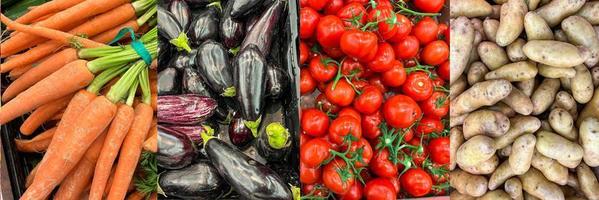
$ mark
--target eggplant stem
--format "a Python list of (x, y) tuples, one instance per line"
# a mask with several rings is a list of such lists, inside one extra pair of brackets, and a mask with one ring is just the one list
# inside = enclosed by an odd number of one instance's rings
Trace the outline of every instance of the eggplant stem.
[(232, 97), (236, 96), (236, 88), (233, 86), (226, 88), (222, 94), (221, 95), (221, 96), (228, 97)]
[(185, 50), (189, 53), (191, 52), (191, 48), (189, 45), (189, 41), (187, 36), (185, 32), (181, 32), (178, 37), (171, 40), (169, 42), (175, 46), (176, 46), (179, 51), (181, 50)]
[(282, 124), (278, 122), (275, 122), (268, 125), (267, 125), (266, 129), (266, 133), (268, 137), (268, 140), (269, 146), (275, 149), (282, 149), (289, 146), (290, 145), (289, 140), (289, 132)]
[(256, 139), (258, 136), (258, 129), (260, 125), (261, 121), (261, 116), (255, 121), (248, 121), (244, 120), (244, 122), (243, 122), (246, 127), (249, 128), (252, 133), (252, 134)]
[(301, 198), (301, 189), (299, 187), (295, 186), (291, 186), (291, 190), (293, 195), (293, 200), (300, 200)]
[(202, 139), (204, 146), (206, 145), (208, 141), (215, 138), (214, 133), (214, 129), (207, 125), (203, 125), (204, 131), (201, 132), (200, 135)]

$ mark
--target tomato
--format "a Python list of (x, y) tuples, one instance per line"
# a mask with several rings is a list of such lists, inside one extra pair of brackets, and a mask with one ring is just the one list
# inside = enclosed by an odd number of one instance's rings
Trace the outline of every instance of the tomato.
[(351, 3), (355, 2), (359, 3), (363, 5), (369, 2), (369, 0), (346, 0), (346, 3)]
[(337, 82), (337, 84), (333, 90), (333, 82), (331, 82), (326, 86), (325, 93), (326, 96), (329, 101), (339, 106), (347, 106), (351, 104), (355, 96), (355, 92), (350, 84), (345, 79), (341, 79), (341, 80)]
[(301, 95), (307, 94), (313, 92), (317, 85), (316, 81), (312, 78), (308, 69), (303, 68), (303, 69), (300, 70), (300, 89)]
[(391, 9), (393, 8), (393, 5), (390, 0), (375, 0), (376, 6), (376, 8), (380, 8)]
[(440, 78), (435, 71), (432, 71), (431, 74), (434, 88), (435, 87), (444, 87), (446, 83), (446, 81)]
[(405, 37), (406, 38), (399, 42), (394, 45), (394, 49), (396, 56), (402, 59), (410, 59), (415, 57), (418, 53), (420, 44), (418, 40), (415, 36), (410, 36)]
[(444, 23), (439, 23), (438, 26), (438, 35), (440, 36), (445, 34), (445, 32), (450, 28)]
[(375, 7), (377, 8), (369, 10), (369, 17), (368, 17), (370, 22), (378, 22), (377, 24), (378, 26), (377, 31), (381, 37), (385, 40), (393, 38), (396, 35), (399, 28), (395, 22), (397, 19), (392, 7), (380, 6)]
[(352, 75), (359, 78), (360, 77), (363, 75), (365, 70), (363, 65), (361, 63), (350, 58), (345, 58), (341, 64), (341, 73), (348, 76)]
[(436, 13), (440, 12), (443, 7), (444, 3), (445, 5), (445, 0), (414, 0), (413, 2), (415, 7), (421, 11), (429, 13)]
[[(362, 154), (362, 159), (361, 161), (359, 160), (355, 162), (355, 167), (363, 167), (368, 166), (368, 164), (372, 158), (373, 156), (373, 152), (372, 148), (370, 144), (366, 139), (362, 138), (361, 138), (357, 141), (352, 142), (350, 149), (350, 152), (357, 153), (359, 149), (363, 149), (361, 150)], [(348, 156), (351, 158), (354, 156)]]
[(378, 75), (377, 75), (370, 77), (369, 80), (368, 79), (370, 85), (374, 86), (382, 92), (380, 93), (386, 93), (387, 91), (387, 89), (383, 83), (381, 77)]
[(352, 29), (344, 32), (341, 37), (340, 42), (341, 50), (347, 55), (355, 58), (361, 61), (366, 62), (373, 60), (375, 58), (378, 47), (378, 40), (377, 35), (371, 32), (363, 31), (356, 29)]
[(302, 184), (302, 194), (310, 194), (310, 196), (315, 197), (325, 197), (329, 196), (329, 191), (321, 184)]
[[(361, 23), (363, 26), (366, 22), (366, 10), (362, 4), (357, 2), (350, 2), (344, 6), (338, 11), (336, 15), (343, 20), (344, 25), (347, 27), (353, 27), (358, 28)], [(355, 24), (356, 23), (352, 21), (354, 20), (360, 24)]]
[(422, 144), (420, 144), (420, 138), (415, 138), (407, 142), (410, 144), (416, 146), (422, 146), (422, 151), (420, 152), (417, 151), (419, 150), (413, 149), (410, 150), (406, 149), (407, 153), (409, 153), (412, 159), (413, 163), (417, 166), (422, 166), (424, 161), (426, 160), (429, 155), (427, 148)]
[(312, 184), (316, 183), (320, 181), (322, 171), (320, 167), (312, 168), (306, 167), (304, 163), (300, 162), (300, 182), (303, 184)]
[(383, 115), (386, 121), (391, 127), (398, 128), (408, 128), (422, 115), (422, 111), (414, 100), (408, 96), (399, 94), (390, 98), (384, 103), (383, 108)]
[(443, 80), (448, 81), (450, 80), (450, 70), (449, 66), (450, 62), (451, 61), (447, 60), (436, 68), (437, 73)]
[(300, 16), (300, 38), (305, 39), (311, 38), (313, 36), (317, 26), (320, 19), (320, 14), (315, 10), (309, 7), (305, 7), (300, 9), (299, 18)]
[(406, 171), (400, 178), (401, 186), (408, 194), (414, 197), (420, 197), (426, 195), (431, 191), (432, 185), (432, 179), (427, 172), (420, 168), (411, 168)]
[[(350, 188), (355, 182), (355, 178), (351, 170), (347, 171), (346, 164), (344, 160), (338, 159), (334, 159), (333, 161), (324, 166), (322, 174), (323, 183), (331, 192), (342, 195), (347, 193), (350, 189)], [(345, 173), (340, 173), (341, 171), (345, 171)]]
[(307, 44), (303, 42), (300, 42), (300, 65), (302, 65), (307, 61), (310, 56), (310, 50)]
[(346, 116), (350, 116), (360, 121), (361, 123), (361, 116), (359, 112), (351, 107), (346, 107), (339, 111), (339, 112), (337, 116), (338, 117)]
[(345, 55), (338, 46), (333, 48), (329, 47), (323, 47), (322, 50), (330, 57), (334, 59), (339, 59), (345, 56)]
[(368, 181), (365, 186), (364, 189), (364, 197), (368, 200), (396, 200), (397, 198), (397, 192), (394, 187), (392, 183), (388, 179), (384, 178), (378, 178)]
[(300, 133), (300, 146), (302, 145), (306, 142), (312, 139), (312, 137), (306, 134), (305, 133), (303, 130), (301, 135)]
[(359, 80), (353, 80), (352, 83), (353, 83), (355, 88), (359, 91), (363, 90), (363, 88), (369, 85), (370, 85), (367, 80), (361, 79), (357, 79)]
[(300, 0), (300, 8), (303, 8), (308, 6), (308, 0)]
[(447, 96), (444, 92), (435, 91), (429, 98), (425, 100), (420, 102), (419, 104), (425, 116), (435, 118), (441, 118), (447, 115), (449, 110), (449, 100)]
[(364, 137), (371, 140), (376, 139), (381, 133), (379, 126), (382, 122), (383, 118), (380, 111), (377, 110), (377, 111), (372, 114), (366, 115), (363, 116), (362, 124), (362, 128), (363, 136)]
[(379, 43), (377, 52), (373, 60), (371, 60), (368, 64), (368, 68), (373, 71), (376, 72), (384, 72), (390, 70), (393, 66), (393, 61), (395, 61), (395, 54), (393, 48), (390, 44), (386, 43), (382, 42), (384, 43)]
[(329, 5), (332, 0), (308, 0), (307, 5), (312, 8), (319, 11), (323, 9), (327, 6)]
[(371, 114), (375, 112), (379, 109), (383, 102), (383, 95), (381, 91), (377, 88), (374, 86), (366, 86), (362, 91), (360, 95), (356, 97), (353, 103), (353, 107), (358, 111), (361, 113), (366, 114)]
[(393, 37), (388, 40), (391, 42), (396, 43), (401, 41), (405, 39), (410, 33), (412, 29), (412, 22), (405, 16), (401, 14), (397, 13), (396, 14), (396, 21), (395, 26), (397, 26), (397, 31), (396, 33)]
[(342, 20), (338, 17), (334, 15), (328, 15), (321, 18), (317, 25), (316, 32), (316, 38), (320, 45), (325, 48), (334, 48), (339, 47), (340, 39), (344, 33), (345, 29)]
[(315, 138), (309, 141), (308, 141), (300, 147), (300, 162), (304, 162), (305, 166), (311, 168), (318, 167), (322, 162), (330, 157), (330, 150), (331, 146), (328, 142), (323, 139), (319, 138)]
[(356, 182), (352, 185), (347, 193), (339, 197), (340, 200), (361, 200), (363, 195), (363, 188), (361, 184), (362, 183)]
[(328, 6), (325, 7), (325, 14), (329, 15), (333, 15), (337, 14), (337, 13), (344, 5), (344, 1), (342, 0), (331, 0), (331, 1)]
[(412, 29), (412, 34), (419, 40), (421, 44), (427, 44), (437, 39), (438, 27), (438, 25), (432, 18), (428, 17), (424, 17), (415, 25), (413, 31)]
[(450, 159), (449, 150), (450, 146), (450, 142), (448, 137), (437, 137), (439, 138), (434, 138), (430, 140), (428, 146), (428, 150), (430, 153), (431, 159), (434, 163), (442, 165), (448, 164)]
[(313, 108), (309, 109), (306, 109), (302, 111), (301, 120), (301, 127), (307, 135), (309, 135), (313, 137), (319, 137), (324, 135), (328, 129), (329, 127), (329, 119), (327, 115), (323, 112), (317, 109)]
[(450, 28), (448, 28), (444, 31), (443, 35), (445, 39), (446, 43), (450, 44)]
[(402, 86), (402, 92), (412, 98), (416, 101), (421, 101), (425, 100), (431, 96), (433, 92), (434, 88), (433, 83), (431, 79), (427, 73), (421, 71), (417, 71), (409, 74), (406, 79), (405, 83)]
[(394, 187), (394, 188), (397, 194), (398, 193), (402, 190), (401, 189), (400, 184), (399, 177), (388, 177), (387, 179), (391, 182)]
[(353, 117), (349, 116), (342, 116), (337, 118), (332, 121), (329, 127), (329, 139), (332, 143), (339, 144), (343, 144), (346, 136), (350, 133), (354, 137), (359, 139), (362, 135), (361, 124), (359, 120)]
[(369, 167), (370, 171), (378, 176), (383, 177), (394, 177), (398, 175), (398, 170), (397, 165), (393, 164), (394, 163), (389, 160), (389, 152), (387, 148), (386, 148), (381, 151), (376, 150), (375, 152), (377, 152), (372, 159), (369, 164)]
[(426, 136), (431, 133), (440, 133), (442, 132), (444, 127), (440, 119), (438, 118), (425, 117), (420, 120), (420, 121), (415, 131), (417, 137)]
[(318, 95), (316, 99), (316, 104), (318, 108), (327, 113), (337, 113), (340, 109), (341, 108), (334, 104), (333, 104), (329, 101), (326, 98), (325, 94), (322, 93)]
[(337, 65), (328, 58), (324, 56), (320, 56), (313, 57), (310, 62), (309, 65), (309, 70), (311, 75), (316, 81), (321, 82), (326, 82), (334, 78), (337, 73), (338, 68)]
[(390, 87), (398, 87), (405, 83), (406, 77), (406, 71), (403, 66), (403, 65), (400, 61), (394, 60), (392, 64), (392, 65), (391, 69), (381, 73), (381, 80), (384, 85)]
[(426, 45), (423, 49), (421, 53), (421, 58), (425, 64), (432, 65), (437, 65), (441, 64), (446, 61), (447, 61), (449, 54), (449, 46), (442, 40), (436, 40)]
[(405, 130), (402, 134), (404, 134), (403, 140), (405, 141), (409, 141), (413, 139), (414, 135), (413, 131), (411, 130), (413, 129), (409, 129)]

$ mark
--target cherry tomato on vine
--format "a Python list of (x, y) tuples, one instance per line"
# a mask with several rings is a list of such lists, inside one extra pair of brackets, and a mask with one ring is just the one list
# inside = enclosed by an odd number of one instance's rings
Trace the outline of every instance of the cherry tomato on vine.
[(428, 13), (437, 13), (442, 10), (444, 3), (445, 5), (445, 0), (414, 0), (413, 2), (415, 7), (419, 9), (420, 11)]
[(332, 79), (334, 78), (337, 73), (338, 68), (334, 61), (334, 60), (331, 59), (324, 56), (320, 56), (313, 57), (310, 62), (308, 68), (312, 77), (317, 81), (320, 82), (327, 82)]
[(429, 98), (425, 100), (420, 102), (419, 104), (425, 116), (435, 118), (441, 118), (447, 115), (449, 110), (449, 100), (447, 95), (443, 92), (435, 91)]
[(362, 133), (361, 124), (359, 120), (354, 118), (350, 116), (342, 116), (333, 120), (330, 125), (328, 134), (330, 142), (337, 144), (344, 144), (346, 136), (350, 134), (354, 137), (358, 139), (362, 137)]
[(394, 12), (392, 8), (387, 7), (383, 6), (378, 6), (374, 9), (371, 9), (368, 14), (368, 21), (373, 22), (377, 22), (377, 31), (382, 38), (382, 39), (387, 40), (393, 38), (397, 34), (399, 27), (396, 23), (397, 17)]
[(379, 89), (374, 86), (367, 86), (362, 89), (360, 96), (359, 94), (354, 100), (353, 105), (353, 106), (356, 110), (363, 114), (371, 114), (375, 112), (379, 109), (383, 102), (384, 98), (382, 93)]
[(351, 107), (346, 107), (342, 109), (339, 111), (337, 117), (348, 116), (350, 116), (360, 121), (361, 121), (361, 116), (359, 112)]
[(324, 166), (322, 174), (323, 183), (331, 192), (342, 195), (347, 193), (350, 189), (351, 186), (355, 184), (355, 179), (354, 175), (352, 171), (347, 169), (346, 166), (347, 166), (346, 162), (338, 158), (332, 161)]
[(334, 15), (326, 15), (328, 16), (321, 17), (317, 25), (316, 32), (316, 38), (320, 45), (324, 48), (334, 48), (339, 47), (340, 40), (345, 31), (345, 29), (342, 20), (338, 17)]
[(381, 76), (377, 75), (374, 75), (368, 79), (368, 83), (372, 86), (374, 86), (382, 92), (380, 93), (385, 93), (387, 92), (387, 88), (383, 83)]
[(381, 133), (379, 126), (383, 120), (382, 114), (378, 109), (375, 113), (367, 115), (364, 115), (362, 121), (362, 127), (363, 137), (372, 140), (376, 139)]
[(318, 95), (316, 99), (316, 104), (318, 108), (327, 113), (335, 113), (339, 112), (340, 109), (341, 108), (336, 105), (330, 102), (326, 97), (324, 93), (322, 93)]
[(330, 57), (335, 59), (339, 59), (345, 56), (345, 55), (338, 46), (333, 48), (329, 47), (323, 47), (322, 50)]
[(312, 78), (308, 69), (303, 68), (303, 69), (300, 70), (300, 91), (301, 95), (302, 95), (313, 92), (315, 89), (317, 85), (317, 81)]
[(437, 70), (437, 73), (443, 80), (448, 81), (450, 80), (450, 72), (449, 65), (450, 61), (448, 60), (446, 61), (437, 67), (436, 72)]
[(421, 71), (417, 71), (409, 74), (406, 79), (405, 83), (402, 86), (402, 92), (410, 97), (416, 101), (421, 101), (425, 100), (431, 96), (433, 92), (434, 88), (433, 83), (431, 79), (427, 73)]
[(361, 78), (365, 71), (364, 67), (361, 63), (350, 58), (345, 58), (341, 64), (341, 73), (344, 75), (349, 76), (353, 76), (359, 78)]
[(432, 18), (428, 17), (424, 17), (415, 25), (413, 31), (412, 29), (412, 34), (419, 40), (421, 44), (427, 44), (437, 39), (438, 28), (438, 24)]
[(304, 163), (306, 167), (312, 168), (317, 167), (322, 164), (322, 162), (329, 158), (331, 154), (330, 153), (329, 149), (331, 149), (331, 145), (325, 140), (320, 138), (315, 138), (309, 141), (308, 141), (300, 147), (300, 162)]
[(450, 159), (449, 150), (450, 146), (450, 142), (448, 137), (437, 137), (439, 138), (434, 138), (429, 141), (428, 148), (429, 153), (430, 151), (430, 156), (432, 161), (437, 164), (443, 165), (448, 164)]
[(437, 65), (441, 64), (446, 61), (447, 61), (449, 54), (449, 46), (442, 40), (438, 40), (431, 42), (424, 47), (421, 53), (421, 58), (425, 64), (432, 65)]
[(344, 32), (341, 37), (340, 42), (341, 50), (347, 55), (351, 57), (356, 58), (361, 61), (366, 62), (373, 60), (375, 58), (378, 47), (378, 40), (377, 35), (371, 32), (356, 29), (352, 29)]
[(395, 188), (389, 179), (383, 178), (377, 178), (371, 180), (367, 182), (365, 187), (364, 190), (364, 197), (368, 200), (393, 200), (397, 199), (397, 192)]
[(309, 6), (314, 9), (318, 11), (322, 10), (323, 9), (330, 4), (332, 0), (308, 0), (307, 2), (307, 6)]
[(300, 182), (303, 184), (313, 184), (319, 182), (321, 178), (322, 170), (320, 167), (311, 168), (304, 166), (306, 165), (302, 162), (300, 162)]
[(394, 49), (396, 56), (397, 57), (403, 59), (410, 59), (415, 57), (418, 53), (420, 44), (418, 40), (415, 36), (409, 36), (406, 37), (406, 38), (399, 42), (394, 45)]
[(302, 111), (301, 120), (301, 127), (304, 132), (308, 135), (314, 137), (319, 137), (325, 135), (329, 127), (329, 119), (327, 115), (323, 112), (319, 110), (314, 108), (309, 108), (311, 109), (306, 109)]
[(368, 63), (368, 67), (371, 71), (378, 72), (384, 72), (390, 70), (393, 66), (393, 61), (395, 61), (395, 54), (393, 48), (390, 44), (382, 42), (384, 43), (378, 43), (378, 48), (375, 56), (373, 60), (372, 60)]
[(429, 153), (427, 149), (425, 144), (421, 143), (421, 141), (419, 137), (417, 137), (410, 140), (407, 143), (412, 145), (416, 147), (418, 147), (418, 149), (405, 149), (405, 152), (409, 154), (411, 157), (412, 161), (416, 166), (421, 167), (429, 155)]
[(398, 87), (405, 83), (406, 77), (406, 71), (403, 65), (400, 61), (394, 60), (396, 61), (393, 61), (391, 69), (381, 73), (381, 78), (382, 82), (385, 86), (392, 87)]
[(320, 184), (302, 184), (302, 194), (311, 196), (312, 197), (328, 197), (329, 195), (329, 191), (323, 185), (319, 183)]
[(429, 133), (440, 133), (442, 132), (444, 128), (443, 124), (439, 118), (433, 118), (425, 116), (425, 117), (421, 119), (415, 131), (416, 132), (416, 136), (419, 137), (424, 136), (426, 139)]
[[(355, 167), (363, 167), (368, 166), (373, 156), (373, 152), (372, 148), (370, 144), (366, 139), (362, 138), (361, 138), (357, 141), (353, 141), (350, 148), (350, 152), (357, 153), (359, 148), (362, 153), (361, 154), (362, 159), (360, 160), (355, 161), (355, 164), (354, 162)], [(347, 156), (351, 158), (353, 157), (351, 156)]]
[(326, 87), (325, 92), (325, 94), (328, 100), (334, 104), (340, 106), (347, 106), (351, 104), (352, 103), (355, 96), (355, 92), (351, 85), (343, 78), (342, 77), (337, 83), (333, 89), (334, 82), (331, 81)]
[(325, 7), (325, 14), (330, 15), (335, 15), (344, 5), (344, 1), (342, 0), (331, 0), (331, 1), (328, 6)]
[(396, 43), (401, 41), (405, 39), (410, 33), (412, 29), (413, 25), (411, 21), (405, 16), (401, 14), (397, 13), (396, 14), (396, 21), (395, 26), (397, 26), (397, 31), (395, 35), (391, 38), (388, 40), (391, 42)]
[(352, 2), (348, 3), (339, 10), (336, 15), (343, 20), (344, 25), (347, 27), (354, 27), (356, 28), (360, 26), (358, 25), (364, 25), (366, 22), (366, 10), (362, 4), (357, 2)]
[(320, 19), (320, 14), (315, 10), (309, 7), (305, 7), (300, 9), (299, 18), (300, 16), (300, 38), (305, 39), (311, 38), (313, 36), (317, 26)]
[(300, 42), (300, 65), (302, 65), (307, 61), (310, 56), (310, 50), (307, 44), (303, 42)]
[(400, 180), (399, 182), (399, 177), (391, 177), (387, 178), (393, 185), (396, 192), (397, 193), (399, 193), (401, 191)]
[(340, 200), (361, 200), (363, 195), (363, 188), (361, 184), (362, 183), (356, 182), (352, 185), (347, 193), (339, 197)]
[(392, 162), (389, 158), (390, 154), (389, 155), (389, 150), (386, 148), (381, 151), (377, 150), (374, 151), (374, 156), (370, 162), (369, 164), (369, 168), (372, 173), (378, 176), (383, 177), (394, 177), (398, 175), (398, 170), (397, 165)]
[(382, 110), (385, 121), (392, 127), (397, 128), (407, 128), (411, 126), (415, 121), (421, 117), (422, 113), (421, 109), (415, 101), (408, 96), (399, 94), (388, 99), (384, 104)]
[(302, 131), (302, 134), (300, 134), (300, 146), (304, 144), (306, 142), (312, 139), (312, 137), (306, 134), (304, 134), (306, 133)]
[(406, 171), (400, 178), (401, 185), (404, 190), (410, 195), (414, 197), (419, 197), (427, 195), (431, 191), (432, 187), (432, 179), (427, 172), (420, 168), (411, 168)]
[(445, 34), (445, 32), (450, 28), (444, 23), (439, 23), (438, 26), (438, 35), (441, 36)]

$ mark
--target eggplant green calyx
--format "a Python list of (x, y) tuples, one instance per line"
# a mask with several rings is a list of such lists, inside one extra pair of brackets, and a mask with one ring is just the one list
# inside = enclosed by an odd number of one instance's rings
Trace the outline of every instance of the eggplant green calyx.
[(186, 33), (182, 32), (181, 32), (178, 37), (171, 40), (169, 42), (178, 48), (178, 50), (185, 50), (189, 53), (191, 52), (191, 48), (189, 45), (189, 41), (187, 36)]
[(203, 127), (204, 131), (201, 132), (200, 135), (202, 139), (204, 145), (206, 145), (208, 141), (215, 138), (214, 135), (214, 129), (207, 125), (204, 125)]
[(255, 121), (245, 121), (243, 122), (246, 127), (249, 128), (252, 133), (252, 134), (256, 139), (258, 136), (258, 129), (260, 125), (261, 121), (261, 116)]
[(226, 88), (222, 94), (221, 95), (221, 96), (226, 97), (232, 97), (236, 96), (236, 88), (233, 86)]
[(293, 200), (300, 200), (301, 198), (301, 191), (299, 187), (295, 186), (291, 186), (292, 196), (293, 194)]
[(275, 149), (282, 149), (289, 146), (290, 145), (289, 140), (289, 136), (290, 136), (289, 132), (282, 124), (278, 122), (274, 122), (266, 126), (266, 132), (268, 139), (269, 146)]

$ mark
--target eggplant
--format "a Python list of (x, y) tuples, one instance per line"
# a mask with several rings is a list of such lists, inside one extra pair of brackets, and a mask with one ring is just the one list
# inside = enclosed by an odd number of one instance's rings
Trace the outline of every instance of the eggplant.
[(179, 50), (179, 51), (184, 50), (191, 53), (191, 48), (189, 44), (188, 38), (185, 32), (185, 30), (177, 20), (174, 14), (165, 9), (158, 5), (157, 9), (157, 13), (159, 23), (158, 24), (159, 35), (167, 40)]
[(158, 178), (158, 186), (165, 195), (169, 197), (176, 197), (185, 199), (208, 200), (216, 199), (224, 194), (229, 188), (228, 184), (220, 176), (216, 168), (207, 160), (202, 160), (184, 168), (176, 170), (170, 170), (160, 174)]
[(281, 200), (286, 200), (293, 199), (291, 191), (281, 177), (273, 170), (246, 155), (237, 149), (229, 145), (223, 141), (205, 133), (201, 133), (204, 143), (204, 147), (209, 159), (217, 169), (219, 173), (243, 199), (258, 199)]
[(200, 6), (204, 6), (213, 2), (213, 0), (185, 0), (190, 6), (195, 7)]
[(212, 97), (211, 93), (208, 88), (203, 82), (198, 71), (196, 69), (192, 68), (184, 68), (183, 70), (182, 83), (182, 87), (183, 93), (188, 94), (197, 94), (203, 96), (207, 96)]
[(161, 40), (159, 40), (157, 50), (158, 54), (157, 58), (159, 58), (158, 61), (158, 70), (160, 71), (164, 70), (166, 66), (168, 66), (174, 56), (174, 53), (170, 47), (169, 43)]
[(262, 104), (265, 93), (266, 73), (267, 63), (263, 56), (255, 45), (250, 45), (249, 47), (239, 52), (232, 62), (234, 70), (234, 78), (235, 86), (237, 89), (237, 93), (236, 100), (240, 107), (241, 116), (247, 122), (244, 122), (255, 136), (260, 123), (260, 117), (262, 108)]
[(240, 21), (232, 18), (229, 13), (235, 0), (231, 0), (227, 2), (224, 13), (219, 25), (220, 33), (220, 37), (224, 45), (228, 48), (233, 48), (239, 46), (242, 41), (244, 37), (245, 33), (244, 28), (244, 24)]
[(245, 23), (245, 32), (250, 32), (250, 31), (255, 24), (257, 23), (261, 16), (259, 15), (253, 15), (255, 16), (251, 16)]
[(213, 98), (192, 94), (185, 94), (183, 95), (171, 95), (159, 96), (157, 101), (158, 117), (158, 122), (181, 125), (191, 125), (198, 124), (204, 121), (212, 115), (217, 106), (217, 102)]
[(169, 65), (179, 70), (183, 70), (185, 68), (193, 68), (194, 65), (195, 55), (193, 52), (195, 50), (192, 50), (192, 53), (182, 52), (178, 52), (172, 59), (170, 64)]
[(157, 81), (158, 87), (158, 95), (165, 95), (176, 94), (180, 93), (180, 84), (181, 86), (180, 79), (180, 73), (174, 68), (170, 68), (170, 67), (165, 69), (158, 73)]
[(196, 66), (198, 67), (200, 74), (207, 85), (215, 92), (225, 97), (232, 97), (236, 95), (235, 87), (233, 82), (233, 78), (229, 63), (229, 54), (225, 48), (221, 44), (211, 40), (206, 40), (198, 49), (196, 60)]
[(190, 164), (197, 155), (197, 151), (190, 138), (186, 135), (170, 129), (158, 125), (158, 150), (156, 156), (158, 166), (168, 169), (179, 169), (186, 166)]
[(228, 14), (234, 19), (241, 19), (248, 16), (253, 12), (258, 10), (261, 8), (262, 2), (265, 0), (235, 0), (231, 1), (232, 5), (230, 10), (228, 10)]
[(290, 84), (290, 79), (288, 74), (282, 69), (274, 65), (270, 64), (267, 69), (266, 76), (267, 76), (266, 89), (266, 96), (269, 98), (274, 100), (282, 98)]
[(287, 161), (286, 157), (289, 153), (291, 149), (292, 139), (291, 135), (285, 124), (285, 113), (284, 108), (280, 102), (273, 102), (266, 107), (262, 119), (262, 125), (259, 130), (259, 134), (254, 143), (259, 154), (269, 162), (285, 162)]
[(175, 17), (181, 26), (183, 30), (187, 30), (189, 28), (190, 24), (190, 20), (191, 16), (190, 9), (187, 3), (183, 0), (171, 0), (169, 10)]
[(241, 50), (242, 50), (253, 44), (259, 47), (260, 52), (264, 55), (268, 55), (270, 51), (273, 38), (273, 34), (278, 23), (283, 10), (286, 4), (281, 0), (276, 0), (261, 16), (251, 29), (247, 34), (241, 46)]
[(230, 123), (229, 126), (228, 132), (229, 138), (232, 144), (238, 147), (243, 147), (245, 146), (254, 139), (254, 137), (250, 129), (245, 126), (244, 122), (245, 120), (238, 114), (233, 117), (233, 118)]
[(201, 12), (199, 15), (195, 16), (188, 31), (189, 36), (193, 45), (198, 46), (204, 41), (208, 39), (214, 40), (218, 39), (219, 23), (219, 18), (217, 8), (213, 7), (209, 7), (209, 8)]
[(201, 138), (200, 133), (204, 131), (209, 131), (207, 130), (206, 130), (205, 126), (211, 127), (215, 127), (215, 133), (218, 133), (217, 128), (216, 124), (209, 121), (206, 121), (202, 123), (197, 125), (183, 125), (163, 124), (159, 125), (166, 129), (171, 131), (175, 131), (184, 134), (188, 136), (194, 144), (199, 144), (203, 143)]

